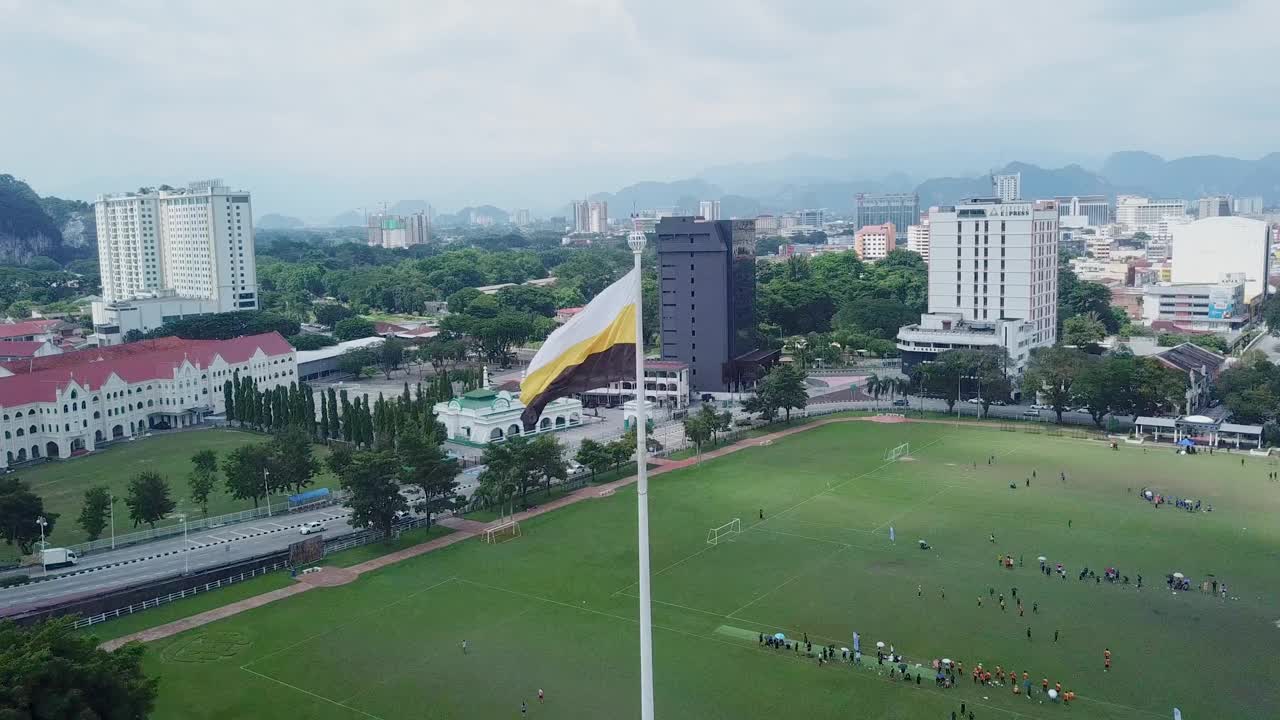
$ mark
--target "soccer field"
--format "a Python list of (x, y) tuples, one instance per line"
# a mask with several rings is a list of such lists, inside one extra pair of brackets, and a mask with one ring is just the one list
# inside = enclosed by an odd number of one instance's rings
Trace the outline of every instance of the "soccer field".
[[(651, 491), (656, 707), (662, 718), (824, 717), (945, 718), (963, 702), (980, 718), (1168, 718), (1176, 705), (1190, 718), (1272, 718), (1280, 696), (1272, 668), (1279, 631), (1280, 483), (1269, 481), (1270, 461), (1237, 455), (1177, 456), (1168, 448), (1108, 447), (1104, 443), (946, 424), (830, 424), (653, 479)], [(319, 589), (152, 644), (146, 667), (162, 679), (157, 718), (519, 718), (521, 701), (529, 702), (529, 717), (582, 718), (639, 717), (635, 588), (635, 495), (632, 487), (523, 522), (523, 537), (498, 545), (469, 541), (377, 571), (348, 586)], [(874, 657), (874, 642), (891, 643), (912, 664), (946, 656), (964, 662), (965, 674), (954, 689), (937, 689), (926, 670), (922, 685), (891, 680)], [(967, 672), (977, 662), (1047, 678), (1078, 694), (1071, 708), (1011, 694), (1009, 686), (975, 687)], [(865, 665), (829, 664), (758, 645), (758, 634), (780, 632), (849, 648), (853, 631), (860, 632)], [(1198, 582), (1210, 573), (1229, 584), (1231, 598), (1168, 591), (1164, 575), (1178, 570)], [(1136, 496), (1143, 486), (1213, 504), (1213, 513), (1153, 507)], [(1118, 567), (1131, 585), (1077, 580), (1082, 568)], [(743, 532), (709, 547), (706, 530), (740, 517)], [(1040, 554), (1067, 566), (1066, 580), (1038, 573)], [(905, 441), (912, 445), (910, 458), (886, 464), (885, 451)], [(1024, 559), (1026, 566), (998, 567), (997, 552)], [(1103, 673), (1103, 647), (1113, 652), (1112, 671)], [(1014, 587), (1026, 608), (1021, 617), (1011, 594)], [(990, 591), (1006, 596), (1003, 612)]]

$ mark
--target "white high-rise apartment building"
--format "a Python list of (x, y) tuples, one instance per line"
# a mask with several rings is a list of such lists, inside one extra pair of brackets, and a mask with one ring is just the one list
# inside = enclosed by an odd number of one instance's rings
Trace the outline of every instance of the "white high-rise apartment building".
[(1151, 235), (1165, 216), (1186, 216), (1187, 202), (1183, 200), (1152, 200), (1146, 197), (1122, 195), (1117, 197), (1116, 212), (1116, 223), (1131, 232), (1143, 231)]
[(588, 207), (588, 225), (587, 232), (598, 234), (603, 234), (608, 232), (608, 210), (606, 201), (591, 201)]
[(158, 198), (160, 214), (160, 246), (163, 263), (163, 285), (181, 297), (211, 301), (216, 305), (215, 313), (257, 308), (257, 291), (251, 204), (249, 192), (230, 190), (217, 179), (212, 181), (191, 183), (186, 191), (160, 192)]
[(188, 315), (256, 309), (258, 305), (251, 202), (249, 192), (230, 190), (218, 180), (191, 183), (187, 189), (99, 196), (95, 208), (99, 226), (99, 259), (103, 280), (103, 301), (94, 304), (94, 320), (101, 344), (111, 344), (133, 329), (145, 332), (160, 326), (167, 319)]
[(704, 219), (708, 221), (715, 221), (721, 219), (720, 210), (720, 200), (714, 200), (712, 201), (701, 201), (699, 204), (699, 210), (698, 214)]
[(156, 195), (101, 195), (95, 204), (101, 284), (104, 302), (112, 302), (131, 298), (162, 289), (163, 275), (159, 242), (159, 209)]
[(994, 197), (1006, 202), (1021, 200), (1021, 172), (1016, 173), (992, 175), (992, 182)]
[(1192, 283), (1213, 284), (1241, 276), (1244, 283), (1244, 301), (1250, 302), (1267, 292), (1267, 284), (1270, 272), (1270, 228), (1266, 222), (1254, 219), (1228, 216), (1206, 218), (1173, 227), (1171, 282), (1175, 284)]
[(927, 265), (930, 259), (930, 225), (927, 219), (921, 223), (907, 226), (907, 244), (906, 249), (920, 255)]
[(1053, 345), (1056, 339), (1058, 209), (1053, 201), (1002, 201), (992, 197), (931, 209), (929, 216), (929, 311), (918, 324), (900, 329), (897, 342), (907, 366), (933, 358), (938, 352), (955, 348), (1003, 347), (1011, 357), (1010, 371), (1021, 372), (1034, 348)]

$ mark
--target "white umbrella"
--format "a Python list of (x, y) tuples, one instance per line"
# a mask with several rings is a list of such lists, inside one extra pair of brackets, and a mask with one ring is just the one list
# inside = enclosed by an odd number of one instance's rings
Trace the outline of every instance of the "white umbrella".
[(1175, 572), (1173, 575), (1174, 578), (1179, 579), (1183, 579), (1185, 578), (1184, 574), (1183, 574), (1179, 572)]
[(1048, 689), (1048, 695), (1051, 700), (1056, 700), (1058, 696), (1058, 692), (1054, 689)]
[(782, 640), (786, 639), (784, 634), (779, 632), (774, 635), (774, 639)]
[(943, 666), (949, 666), (953, 663), (952, 662), (949, 658), (943, 658), (941, 662)]
[(882, 649), (885, 647), (885, 643), (881, 641), (882, 642), (877, 642), (876, 645), (877, 649)]
[(1046, 556), (1042, 556), (1044, 555), (1038, 557), (1038, 561), (1041, 562), (1046, 562), (1047, 560)]

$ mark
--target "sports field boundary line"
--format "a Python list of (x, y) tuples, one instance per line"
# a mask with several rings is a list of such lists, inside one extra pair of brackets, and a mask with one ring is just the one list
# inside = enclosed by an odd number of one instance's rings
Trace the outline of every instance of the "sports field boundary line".
[[(598, 610), (532, 594), (458, 577), (458, 581), (494, 591), (507, 593), (532, 600), (614, 619), (638, 625), (638, 619)], [(654, 628), (696, 639), (710, 642), (747, 652), (758, 652), (753, 646), (738, 642), (732, 642), (712, 636), (653, 623)], [(970, 705), (1004, 713), (1019, 718), (1031, 718), (1035, 720), (1035, 716), (1028, 715), (1009, 709), (975, 700), (968, 700)], [(870, 673), (856, 672), (849, 676), (861, 680), (899, 685), (877, 674), (873, 677)], [(794, 657), (789, 654), (780, 654), (776, 656), (787, 661), (809, 663), (811, 659), (807, 657)], [(709, 611), (699, 611), (724, 619), (743, 620), (719, 615)], [(686, 610), (695, 610), (685, 607)]]
[(242, 665), (242, 669), (246, 669), (250, 666), (323, 637), (339, 631), (359, 621), (434, 589), (456, 580), (457, 576), (451, 576), (442, 580), (402, 596), (388, 603), (361, 614), (351, 617), (348, 621), (332, 627), (262, 656), (254, 659)]
[(776, 587), (758, 595), (742, 606), (732, 612), (726, 617), (735, 620), (734, 616), (752, 606), (761, 600), (770, 596), (811, 571), (833, 559), (837, 555), (849, 549), (847, 545), (841, 547), (830, 554), (816, 560), (786, 579)]
[(304, 694), (374, 720), (385, 720), (384, 718), (350, 706), (334, 700), (275, 678), (250, 669), (242, 665), (240, 669), (245, 672), (263, 679)]
[[(745, 528), (741, 533), (746, 533), (759, 526), (785, 514), (806, 503), (850, 483), (872, 475), (898, 461), (886, 461), (873, 469), (834, 484), (830, 484), (822, 490), (809, 497), (803, 499), (791, 506), (762, 520), (758, 520)], [(652, 573), (653, 578), (707, 552), (715, 546), (704, 546), (703, 548)], [(838, 422), (851, 422), (864, 421), (859, 417), (854, 417), (822, 421), (797, 428), (797, 431)], [(638, 579), (618, 590), (612, 594), (616, 595), (635, 587), (638, 583)], [(939, 442), (946, 436), (941, 436), (920, 447), (921, 451)]]

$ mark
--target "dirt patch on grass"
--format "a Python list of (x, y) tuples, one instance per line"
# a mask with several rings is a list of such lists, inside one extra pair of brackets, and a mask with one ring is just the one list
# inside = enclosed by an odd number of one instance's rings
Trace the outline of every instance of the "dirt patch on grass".
[(906, 417), (898, 415), (877, 415), (863, 418), (861, 419), (868, 422), (884, 423), (888, 424), (905, 423), (910, 421)]
[(318, 571), (299, 574), (297, 579), (304, 584), (321, 587), (330, 587), (342, 585), (352, 582), (359, 577), (359, 573), (348, 568), (332, 567), (321, 567)]

